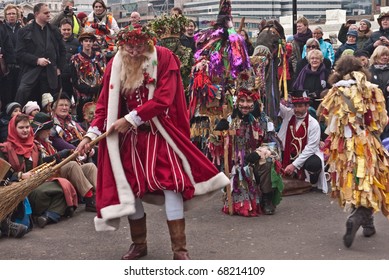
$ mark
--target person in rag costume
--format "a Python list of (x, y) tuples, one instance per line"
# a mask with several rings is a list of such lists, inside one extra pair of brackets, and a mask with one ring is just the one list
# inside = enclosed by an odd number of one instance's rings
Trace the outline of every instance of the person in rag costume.
[(155, 46), (155, 35), (144, 26), (128, 26), (118, 34), (119, 51), (107, 67), (103, 80), (103, 88), (97, 103), (95, 117), (86, 135), (77, 148), (81, 153), (90, 148), (87, 144), (107, 130), (109, 135), (99, 143), (97, 193), (96, 201), (97, 209), (97, 217), (95, 217), (95, 227), (97, 231), (118, 229), (120, 217), (127, 216), (130, 224), (132, 243), (128, 251), (121, 259), (132, 260), (147, 255), (146, 231), (146, 217), (141, 200), (164, 198), (168, 226), (174, 255), (173, 259), (189, 259), (186, 244), (184, 210), (183, 202), (215, 190), (219, 190), (229, 183), (229, 179), (215, 168), (211, 163), (189, 140), (189, 122), (180, 72), (179, 60), (171, 51), (163, 47)]
[(373, 217), (374, 212), (382, 211), (383, 215), (389, 219), (389, 181), (388, 177), (389, 171), (389, 154), (380, 141), (379, 137), (388, 122), (387, 112), (385, 106), (385, 99), (381, 90), (378, 86), (369, 82), (369, 72), (358, 59), (352, 56), (345, 56), (340, 58), (335, 67), (335, 72), (329, 77), (329, 82), (333, 85), (319, 107), (318, 114), (324, 117), (327, 124), (326, 132), (328, 139), (329, 157), (328, 161), (332, 187), (331, 196), (338, 199), (341, 206), (346, 211), (352, 210), (346, 221), (346, 232), (343, 238), (344, 244), (348, 249), (352, 244), (357, 231), (362, 225), (364, 237), (370, 237), (376, 233)]

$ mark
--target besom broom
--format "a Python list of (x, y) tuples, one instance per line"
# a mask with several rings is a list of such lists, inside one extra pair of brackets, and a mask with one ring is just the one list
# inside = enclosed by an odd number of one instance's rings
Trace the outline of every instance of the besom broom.
[[(73, 152), (73, 153), (56, 165), (54, 165), (55, 161), (51, 163), (46, 163), (39, 166), (33, 169), (34, 174), (30, 178), (23, 180), (19, 182), (13, 182), (12, 184), (0, 187), (0, 221), (3, 221), (8, 215), (14, 211), (18, 204), (34, 190), (47, 180), (53, 176), (62, 166), (69, 162), (73, 160), (79, 155), (78, 151)], [(107, 131), (98, 137), (94, 140), (89, 143), (90, 147), (94, 145), (107, 136)]]

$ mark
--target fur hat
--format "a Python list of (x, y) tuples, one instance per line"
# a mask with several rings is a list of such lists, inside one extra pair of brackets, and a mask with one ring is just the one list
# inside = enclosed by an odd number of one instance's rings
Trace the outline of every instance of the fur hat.
[(35, 101), (28, 101), (26, 105), (23, 107), (22, 112), (28, 115), (30, 115), (31, 112), (37, 109), (40, 111), (40, 108), (37, 102)]
[(20, 109), (22, 108), (21, 104), (20, 104), (16, 102), (11, 102), (13, 103), (9, 103), (6, 108), (6, 114), (10, 116), (12, 113), (16, 108), (20, 108)]
[(389, 12), (387, 11), (388, 12), (384, 12), (380, 13), (377, 19), (378, 22), (381, 27), (381, 22), (384, 17), (389, 17)]
[(42, 102), (41, 100), (42, 108), (45, 108), (49, 103), (54, 101), (53, 96), (49, 93), (44, 93), (42, 96)]
[(35, 115), (31, 124), (32, 127), (35, 135), (39, 130), (44, 130), (51, 129), (53, 126), (53, 121), (49, 115), (42, 112), (40, 112)]

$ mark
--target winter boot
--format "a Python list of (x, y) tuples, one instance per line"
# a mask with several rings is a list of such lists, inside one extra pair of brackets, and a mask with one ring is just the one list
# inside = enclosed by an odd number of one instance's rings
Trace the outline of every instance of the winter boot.
[(5, 236), (19, 238), (23, 237), (28, 231), (28, 227), (22, 224), (17, 223), (13, 222), (8, 218), (7, 219), (1, 222), (1, 232), (3, 236)]
[(186, 247), (185, 223), (185, 219), (181, 219), (177, 220), (167, 221), (168, 226), (171, 239), (172, 248), (173, 254), (174, 252), (173, 259), (174, 260), (190, 260)]
[(261, 205), (263, 211), (262, 212), (266, 215), (273, 215), (275, 212), (275, 207), (272, 202), (273, 196), (273, 192), (271, 192), (269, 193), (263, 194), (262, 199)]
[(371, 212), (370, 216), (367, 219), (367, 223), (362, 224), (363, 231), (363, 235), (366, 237), (369, 237), (375, 234), (376, 232), (374, 224), (373, 210), (369, 209)]
[(146, 215), (145, 213), (144, 217), (136, 220), (127, 219), (129, 220), (131, 236), (133, 242), (130, 246), (129, 250), (126, 254), (122, 256), (122, 260), (135, 260), (147, 255), (147, 246), (146, 237), (147, 233), (146, 220)]
[(355, 209), (354, 209), (350, 216), (348, 218), (346, 222), (346, 233), (343, 238), (344, 244), (347, 248), (351, 247), (352, 244), (354, 240), (355, 236), (356, 233), (362, 224), (367, 224), (369, 217), (370, 214), (371, 216), (371, 210), (367, 208), (361, 206)]

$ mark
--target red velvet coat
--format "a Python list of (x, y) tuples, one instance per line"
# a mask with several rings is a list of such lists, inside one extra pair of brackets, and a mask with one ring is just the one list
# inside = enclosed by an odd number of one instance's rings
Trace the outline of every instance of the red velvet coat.
[[(131, 123), (135, 120), (142, 123), (150, 121), (151, 126), (157, 129), (157, 134), (162, 137), (180, 160), (182, 167), (194, 188), (194, 196), (201, 195), (220, 189), (229, 184), (229, 179), (215, 168), (212, 164), (191, 142), (189, 138), (189, 118), (179, 68), (180, 63), (177, 58), (170, 50), (160, 47), (156, 47), (156, 52), (151, 54), (146, 72), (156, 80), (156, 86), (152, 84), (147, 85), (149, 91), (147, 101), (132, 111), (135, 117)], [(128, 160), (122, 164), (120, 153), (128, 151), (132, 147), (123, 147), (119, 152), (119, 146), (122, 142), (122, 135), (114, 134), (99, 142), (97, 193), (96, 199), (98, 215), (95, 219), (96, 230), (117, 230), (120, 217), (135, 213), (135, 207), (134, 202), (135, 196), (129, 182), (128, 174), (124, 172), (123, 165), (131, 166), (132, 162)], [(88, 131), (88, 136), (96, 136), (103, 132), (117, 119), (129, 115), (120, 91), (121, 56), (119, 51), (107, 66), (103, 81), (103, 87), (96, 107), (95, 118)], [(142, 199), (148, 200), (147, 194)]]

